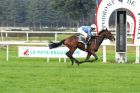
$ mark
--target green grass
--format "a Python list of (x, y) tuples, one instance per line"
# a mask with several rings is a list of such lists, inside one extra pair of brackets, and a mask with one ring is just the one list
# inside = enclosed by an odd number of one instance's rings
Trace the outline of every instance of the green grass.
[[(103, 65), (102, 58), (102, 48), (101, 46), (97, 54), (99, 58), (99, 60), (95, 62), (82, 64), (78, 67), (75, 63), (72, 67), (69, 60), (68, 59), (66, 63), (62, 62), (58, 63), (58, 59), (50, 59), (50, 61), (48, 64), (46, 58), (18, 58), (17, 55), (17, 47), (13, 46), (10, 46), (10, 53), (9, 60), (7, 63), (6, 58), (6, 48), (4, 47), (0, 49), (0, 93), (139, 93), (140, 91), (139, 84), (140, 86), (140, 65), (138, 64), (134, 64), (135, 60), (135, 48), (133, 47), (128, 48), (128, 63), (126, 64), (116, 64), (114, 60), (115, 56), (114, 51), (115, 53), (114, 47), (107, 47), (107, 63)], [(83, 59), (78, 59), (81, 60)]]
[(79, 66), (76, 65), (72, 66), (67, 62), (68, 63), (49, 62), (51, 63), (41, 62), (33, 62), (27, 61), (29, 62), (1, 62), (0, 65), (0, 92), (3, 93), (139, 93), (140, 89), (139, 90), (140, 80), (140, 76), (139, 72), (140, 68), (140, 65), (132, 64), (104, 64), (100, 62), (83, 64)]

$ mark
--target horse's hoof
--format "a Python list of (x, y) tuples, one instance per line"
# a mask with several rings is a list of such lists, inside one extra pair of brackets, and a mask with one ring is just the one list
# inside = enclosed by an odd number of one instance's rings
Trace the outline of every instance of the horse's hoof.
[(78, 61), (77, 65), (79, 66), (80, 64)]
[(76, 62), (79, 67), (79, 65), (80, 63), (78, 61)]
[(78, 67), (80, 64), (81, 63), (77, 63)]
[(72, 67), (74, 63), (72, 61)]

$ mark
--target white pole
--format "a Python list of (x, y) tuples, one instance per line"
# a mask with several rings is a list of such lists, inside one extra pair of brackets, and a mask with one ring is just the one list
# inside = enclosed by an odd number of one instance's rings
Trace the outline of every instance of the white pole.
[(139, 61), (139, 46), (136, 46), (136, 62), (138, 65)]
[(3, 34), (1, 29), (0, 28), (1, 34), (1, 39), (3, 42)]
[(6, 39), (8, 37), (8, 33), (6, 31)]
[(9, 59), (9, 45), (7, 45), (7, 55), (6, 58), (8, 62)]
[(64, 58), (64, 63), (66, 63), (66, 58)]
[(61, 62), (61, 58), (59, 56), (59, 64)]
[(55, 32), (55, 43), (57, 40), (57, 32)]
[(29, 39), (29, 34), (30, 33), (26, 32), (26, 41), (30, 40)]
[(106, 47), (107, 46), (103, 45), (103, 63), (106, 63)]
[(50, 60), (48, 56), (47, 61), (48, 64)]

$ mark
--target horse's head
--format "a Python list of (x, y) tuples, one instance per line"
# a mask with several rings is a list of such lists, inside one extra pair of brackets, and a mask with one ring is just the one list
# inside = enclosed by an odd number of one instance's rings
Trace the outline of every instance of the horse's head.
[(108, 39), (112, 41), (116, 40), (115, 39), (113, 35), (110, 31), (108, 31), (107, 27), (106, 29), (99, 32), (98, 35), (104, 36), (103, 37)]

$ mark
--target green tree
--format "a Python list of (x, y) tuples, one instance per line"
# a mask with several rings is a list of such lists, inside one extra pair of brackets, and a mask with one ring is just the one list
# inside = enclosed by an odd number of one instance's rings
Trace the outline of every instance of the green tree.
[(73, 20), (77, 21), (79, 23), (80, 20), (83, 20), (90, 15), (91, 15), (92, 11), (95, 7), (95, 1), (93, 0), (53, 0), (52, 3), (52, 7), (53, 5), (54, 9), (61, 10), (63, 13), (64, 14), (68, 16)]
[(0, 0), (0, 25), (3, 20), (3, 16), (4, 16), (3, 12), (4, 12), (3, 0)]
[(82, 21), (89, 17), (88, 16), (92, 14), (92, 10), (95, 6), (95, 1), (91, 0), (0, 0), (0, 23), (1, 23), (6, 26), (6, 25), (17, 26), (26, 25), (28, 24), (36, 26), (43, 25), (43, 26), (47, 25), (60, 26), (71, 26), (76, 23), (82, 22), (84, 22)]
[(27, 13), (28, 13), (27, 18), (28, 23), (35, 26), (36, 25), (38, 25), (45, 24), (43, 25), (47, 24), (48, 18), (47, 19), (48, 11), (49, 11), (48, 8), (48, 0), (28, 0)]
[(7, 20), (5, 22), (10, 25), (18, 26), (16, 25), (21, 24), (25, 22), (26, 11), (25, 13), (26, 10), (24, 6), (25, 4), (24, 5), (24, 0), (4, 0), (4, 4), (3, 2), (4, 8), (4, 19), (2, 20)]

